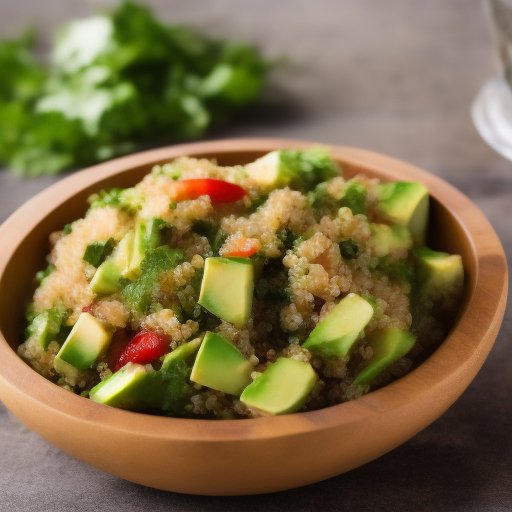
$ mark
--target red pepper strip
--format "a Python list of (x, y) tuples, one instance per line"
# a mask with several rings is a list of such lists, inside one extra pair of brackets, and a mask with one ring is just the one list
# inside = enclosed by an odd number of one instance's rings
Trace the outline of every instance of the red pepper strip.
[(146, 331), (137, 333), (134, 337), (128, 344), (120, 356), (115, 367), (116, 372), (129, 362), (141, 364), (148, 364), (162, 356), (169, 350), (169, 343), (164, 336), (153, 332)]
[(249, 257), (254, 254), (258, 252), (261, 248), (261, 242), (257, 239), (251, 238), (241, 237), (233, 243), (227, 242), (227, 249), (225, 250), (221, 249), (220, 253), (224, 257)]
[(247, 193), (243, 188), (235, 184), (221, 180), (206, 178), (203, 179), (187, 179), (174, 182), (174, 201), (178, 202), (186, 200), (192, 200), (204, 195), (208, 195), (213, 203), (226, 203), (238, 201), (244, 197)]

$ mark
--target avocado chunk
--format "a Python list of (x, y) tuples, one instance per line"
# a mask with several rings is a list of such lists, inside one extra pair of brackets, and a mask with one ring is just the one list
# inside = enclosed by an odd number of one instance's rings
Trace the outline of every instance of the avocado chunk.
[(140, 275), (141, 264), (148, 250), (156, 248), (160, 243), (160, 228), (163, 223), (162, 219), (151, 219), (146, 222), (137, 222), (134, 229), (134, 237), (132, 251), (127, 268), (122, 276), (133, 280)]
[(144, 366), (136, 363), (129, 362), (118, 371), (91, 389), (89, 398), (95, 402), (119, 408), (132, 409), (138, 409), (143, 397), (142, 390), (147, 379), (148, 373)]
[(133, 252), (135, 234), (135, 230), (130, 230), (121, 240), (112, 253), (104, 262), (99, 265), (90, 283), (92, 292), (98, 295), (105, 295), (114, 293), (120, 289), (120, 279), (128, 274), (130, 270), (130, 264)]
[(198, 303), (213, 314), (221, 319), (231, 323), (240, 328), (246, 324), (251, 315), (254, 283), (254, 272), (251, 260), (247, 258), (210, 257), (206, 259), (204, 271)]
[(365, 385), (369, 384), (384, 370), (407, 354), (414, 345), (416, 339), (414, 335), (407, 331), (394, 328), (389, 328), (372, 332), (370, 336), (368, 342), (373, 351), (373, 355), (368, 364), (357, 376), (354, 381), (354, 384), (361, 385)]
[(35, 317), (28, 328), (28, 335), (37, 337), (41, 346), (45, 349), (47, 348), (51, 341), (55, 339), (61, 330), (62, 325), (67, 316), (67, 310), (63, 305), (58, 305), (42, 312)]
[(174, 350), (164, 356), (164, 357), (160, 371), (165, 371), (169, 368), (176, 362), (180, 360), (186, 360), (196, 353), (198, 349), (202, 342), (202, 338), (196, 338), (191, 341), (187, 343), (181, 345)]
[(120, 279), (122, 277), (120, 268), (113, 260), (107, 259), (97, 269), (90, 284), (92, 292), (98, 295), (107, 295), (116, 292), (119, 288)]
[(429, 206), (429, 194), (427, 189), (423, 184), (415, 182), (394, 182), (378, 184), (373, 190), (379, 200), (377, 207), (378, 211), (394, 223), (400, 224), (406, 227), (410, 232), (415, 245), (423, 245), (425, 241), (428, 224)]
[(239, 399), (250, 408), (269, 415), (278, 415), (292, 413), (300, 409), (306, 401), (318, 378), (316, 373), (309, 363), (288, 358), (278, 358), (276, 362), (272, 364), (254, 381), (245, 388)]
[(341, 300), (313, 330), (304, 344), (302, 346), (313, 353), (324, 357), (333, 355), (339, 357), (344, 357), (358, 338), (373, 316), (373, 308), (368, 301), (358, 295), (351, 293)]
[(373, 249), (375, 256), (381, 258), (387, 256), (396, 251), (403, 250), (408, 251), (412, 246), (412, 239), (410, 233), (404, 226), (397, 224), (390, 226), (383, 224), (372, 224), (370, 226), (372, 237), (369, 242), (369, 244)]
[(211, 332), (207, 332), (197, 355), (191, 374), (190, 379), (194, 382), (213, 389), (237, 396), (251, 383), (251, 374), (253, 370), (253, 365), (249, 363), (236, 347), (219, 335)]
[(456, 254), (452, 255), (444, 252), (435, 251), (425, 247), (418, 250), (414, 253), (417, 259), (418, 265), (418, 276), (422, 285), (432, 289), (449, 289), (455, 287), (459, 288), (462, 283), (464, 274), (462, 260), (461, 256)]
[(129, 272), (130, 264), (133, 252), (134, 243), (135, 235), (135, 230), (131, 229), (120, 241), (107, 261), (111, 261), (117, 265), (123, 277)]
[(301, 151), (288, 149), (271, 152), (252, 163), (246, 166), (247, 175), (267, 191), (288, 186), (295, 189), (306, 190), (311, 190), (318, 184), (341, 174), (337, 164), (330, 156), (328, 151), (321, 147), (314, 147)]
[(436, 303), (440, 301), (445, 301), (457, 303), (460, 299), (463, 290), (464, 272), (461, 255), (453, 255), (443, 252), (435, 251), (425, 247), (415, 251), (418, 267), (418, 278), (421, 289), (420, 294), (423, 299), (430, 300)]
[(81, 313), (78, 319), (54, 360), (54, 368), (59, 372), (65, 371), (66, 363), (79, 370), (85, 370), (91, 366), (97, 359), (105, 354), (110, 344), (112, 333), (106, 329), (102, 323), (89, 313)]
[(254, 162), (246, 166), (246, 169), (249, 177), (254, 181), (266, 189), (282, 188), (288, 185), (291, 180), (291, 175), (290, 170), (282, 159), (282, 151), (272, 151)]
[(197, 338), (180, 346), (165, 356), (160, 370), (156, 371), (141, 365), (129, 362), (118, 371), (92, 389), (89, 396), (93, 401), (115, 407), (134, 410), (158, 409), (178, 415), (183, 409), (184, 402), (195, 392), (188, 382), (191, 366), (188, 360), (194, 355), (201, 343), (201, 339)]

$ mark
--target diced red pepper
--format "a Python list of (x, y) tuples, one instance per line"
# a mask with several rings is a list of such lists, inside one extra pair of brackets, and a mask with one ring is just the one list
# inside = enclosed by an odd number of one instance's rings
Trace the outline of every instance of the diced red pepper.
[(82, 308), (82, 312), (87, 313), (89, 313), (92, 308), (92, 305), (87, 305)]
[(201, 196), (208, 195), (213, 203), (228, 203), (237, 201), (243, 198), (247, 193), (243, 188), (235, 184), (221, 180), (206, 178), (201, 179), (187, 179), (174, 182), (174, 196), (173, 200), (177, 202), (188, 200), (196, 199)]
[(144, 365), (152, 362), (164, 355), (169, 349), (169, 342), (164, 335), (148, 331), (144, 331), (136, 334), (132, 340), (128, 344), (120, 356), (115, 367), (116, 372), (129, 362), (137, 363)]
[(224, 247), (221, 247), (220, 254), (225, 257), (249, 257), (254, 254), (258, 252), (261, 248), (261, 243), (259, 239), (245, 237), (241, 236), (231, 240), (227, 240)]

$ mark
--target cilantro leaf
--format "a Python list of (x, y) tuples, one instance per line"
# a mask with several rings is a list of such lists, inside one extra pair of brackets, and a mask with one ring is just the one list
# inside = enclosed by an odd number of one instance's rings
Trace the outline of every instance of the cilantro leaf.
[(83, 260), (92, 265), (97, 268), (112, 252), (115, 246), (115, 242), (113, 238), (103, 241), (93, 242), (88, 245), (84, 253)]
[(158, 286), (158, 277), (163, 272), (174, 268), (183, 261), (184, 257), (183, 251), (176, 249), (172, 249), (168, 246), (162, 246), (147, 252), (145, 257), (141, 264), (141, 272), (137, 280), (126, 285), (122, 291), (122, 296), (126, 305), (130, 310), (145, 314), (150, 305), (152, 296)]
[(187, 27), (166, 25), (158, 20), (147, 7), (125, 0), (110, 13), (68, 23), (59, 33), (54, 46), (50, 66), (44, 68), (37, 63), (32, 54), (33, 37), (25, 36), (16, 41), (0, 42), (0, 68), (3, 72), (0, 87), (0, 162), (22, 175), (54, 174), (69, 168), (88, 165), (133, 151), (144, 145), (201, 137), (212, 125), (227, 122), (237, 110), (257, 100), (263, 88), (269, 65), (256, 49), (248, 45), (206, 37)]

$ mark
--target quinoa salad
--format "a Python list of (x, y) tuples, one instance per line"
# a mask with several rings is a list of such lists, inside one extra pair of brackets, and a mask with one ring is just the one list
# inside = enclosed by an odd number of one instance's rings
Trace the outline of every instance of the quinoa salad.
[(67, 390), (106, 405), (148, 413), (180, 417), (232, 419), (310, 411), (349, 401), (399, 378), (429, 355), (448, 334), (462, 297), (464, 272), (461, 257), (426, 247), (430, 200), (426, 186), (415, 182), (384, 183), (361, 174), (349, 178), (324, 147), (300, 151), (285, 149), (272, 152), (244, 166), (221, 167), (214, 161), (184, 157), (155, 167), (133, 188), (102, 190), (90, 197), (86, 216), (49, 235), (48, 267), (36, 274), (37, 287), (27, 310), (26, 340), (17, 348), (20, 356), (43, 376)]

